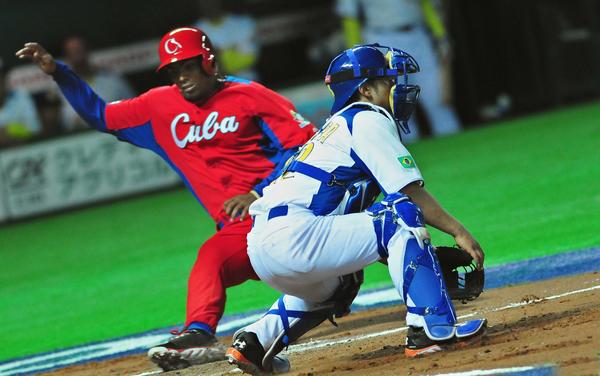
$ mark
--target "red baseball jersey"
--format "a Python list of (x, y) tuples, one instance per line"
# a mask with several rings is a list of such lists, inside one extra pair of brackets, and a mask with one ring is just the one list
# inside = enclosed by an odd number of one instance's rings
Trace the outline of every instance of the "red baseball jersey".
[(230, 219), (224, 214), (223, 203), (234, 196), (254, 190), (258, 193), (276, 177), (283, 162), (300, 146), (306, 142), (315, 132), (313, 125), (301, 117), (289, 100), (257, 83), (228, 77), (220, 90), (199, 106), (184, 99), (176, 86), (164, 86), (153, 89), (135, 98), (106, 104), (64, 64), (59, 65), (54, 77), (69, 102), (86, 121), (98, 129), (114, 134), (120, 139), (157, 152), (179, 174), (187, 186), (218, 224)]

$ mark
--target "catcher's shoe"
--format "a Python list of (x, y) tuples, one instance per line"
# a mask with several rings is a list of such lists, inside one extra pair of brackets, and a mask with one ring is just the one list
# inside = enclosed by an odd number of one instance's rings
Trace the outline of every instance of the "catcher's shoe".
[(255, 333), (241, 331), (235, 337), (232, 345), (226, 350), (226, 356), (229, 363), (238, 367), (245, 373), (253, 375), (267, 375), (284, 373), (290, 371), (290, 365), (289, 360), (281, 356), (275, 356), (270, 359), (265, 359), (265, 352), (263, 347), (260, 343)]
[(226, 359), (225, 358), (225, 346), (218, 342), (214, 335), (202, 330), (194, 329), (189, 329), (178, 333), (167, 342), (156, 346), (149, 349), (148, 354), (149, 359), (160, 367), (165, 371), (169, 371), (186, 368), (192, 365), (202, 364)]
[(424, 329), (412, 326), (409, 327), (406, 339), (405, 354), (409, 358), (419, 357), (444, 350), (447, 350), (466, 347), (470, 345), (474, 345), (480, 342), (483, 338), (486, 332), (487, 326), (487, 321), (484, 319), (480, 320), (474, 320), (464, 323), (456, 325), (456, 335), (449, 340), (441, 341), (432, 340), (426, 334)]

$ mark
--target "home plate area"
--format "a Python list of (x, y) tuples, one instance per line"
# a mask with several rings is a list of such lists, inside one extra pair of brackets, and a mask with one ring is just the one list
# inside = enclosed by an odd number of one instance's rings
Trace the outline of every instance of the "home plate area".
[[(456, 303), (459, 321), (474, 317), (487, 317), (489, 324), (487, 336), (481, 344), (463, 349), (432, 354), (419, 359), (408, 359), (403, 354), (406, 329), (403, 323), (405, 308), (400, 304), (358, 311), (340, 320), (338, 329), (326, 322), (306, 335), (299, 343), (289, 347), (284, 353), (289, 357), (292, 367), (289, 375), (313, 376), (330, 374), (351, 375), (592, 375), (597, 376), (600, 368), (600, 331), (597, 324), (600, 319), (600, 272), (582, 274), (486, 290), (478, 299), (467, 304)], [(150, 375), (154, 374), (177, 375), (224, 375), (241, 373), (224, 361), (192, 367), (187, 369), (162, 373), (141, 354), (119, 358), (63, 368), (50, 373), (56, 375)], [(227, 345), (231, 339), (231, 335), (220, 338)]]

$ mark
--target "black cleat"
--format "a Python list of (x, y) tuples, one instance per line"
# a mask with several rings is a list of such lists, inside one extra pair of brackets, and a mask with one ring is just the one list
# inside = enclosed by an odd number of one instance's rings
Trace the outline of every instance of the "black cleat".
[(226, 356), (229, 363), (238, 367), (245, 373), (253, 375), (267, 375), (284, 373), (289, 371), (290, 367), (290, 363), (286, 358), (279, 356), (274, 356), (271, 360), (265, 359), (265, 352), (263, 347), (260, 343), (255, 333), (242, 331), (235, 336), (233, 343), (226, 351)]
[(442, 351), (443, 348), (440, 346), (440, 342), (432, 340), (427, 336), (424, 329), (412, 326), (409, 326), (407, 335), (406, 339), (405, 354), (408, 357), (416, 357), (435, 352)]

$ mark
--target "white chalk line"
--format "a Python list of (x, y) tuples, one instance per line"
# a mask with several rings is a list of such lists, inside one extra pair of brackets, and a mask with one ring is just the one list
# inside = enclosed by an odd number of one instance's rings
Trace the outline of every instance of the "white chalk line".
[(481, 376), (490, 375), (507, 374), (520, 372), (524, 372), (543, 369), (552, 369), (554, 365), (542, 365), (540, 366), (532, 366), (518, 367), (502, 368), (483, 370), (477, 370), (451, 373), (437, 374), (434, 376)]
[(158, 374), (162, 373), (163, 371), (159, 369), (159, 370), (145, 372), (134, 375), (135, 376), (146, 376)]

